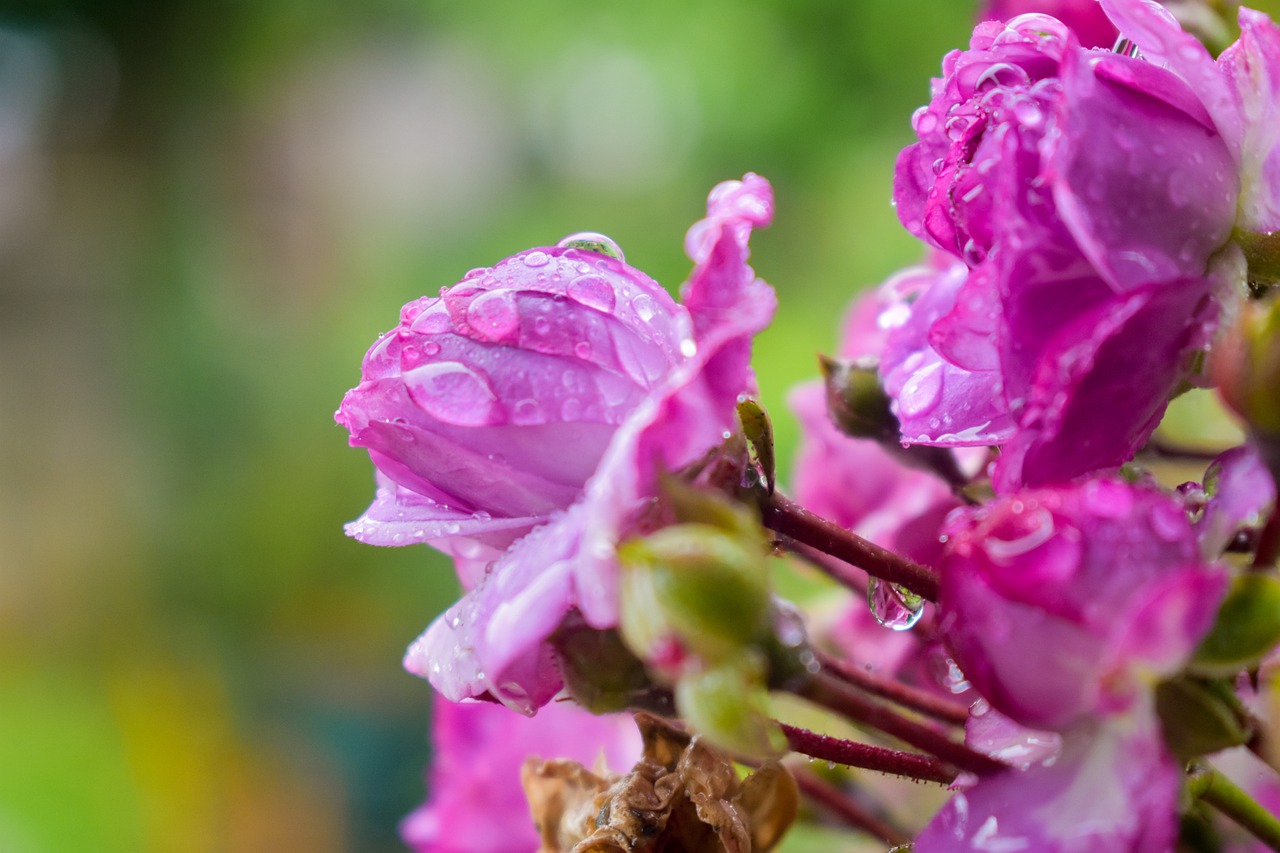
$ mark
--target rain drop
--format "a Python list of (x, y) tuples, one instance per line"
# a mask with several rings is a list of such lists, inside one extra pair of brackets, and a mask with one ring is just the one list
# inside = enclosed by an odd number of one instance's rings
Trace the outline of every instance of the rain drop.
[(478, 372), (458, 362), (439, 362), (424, 364), (403, 373), (402, 378), (411, 398), (423, 411), (442, 422), (462, 426), (479, 426), (491, 423), (494, 419), (497, 397), (484, 377)]
[(942, 388), (942, 362), (933, 362), (912, 375), (903, 388), (898, 401), (901, 414), (908, 417), (926, 414), (936, 406), (941, 396)]
[(519, 333), (520, 322), (519, 313), (512, 293), (508, 291), (492, 291), (481, 295), (472, 301), (467, 309), (467, 319), (469, 324), (480, 338), (495, 342), (509, 340)]
[(610, 312), (615, 308), (617, 299), (616, 293), (612, 285), (603, 276), (592, 274), (586, 274), (574, 279), (568, 286), (567, 292), (570, 297), (579, 303), (601, 311)]
[(579, 232), (565, 237), (556, 244), (558, 248), (571, 249), (576, 249), (593, 252), (617, 259), (618, 261), (625, 262), (624, 254), (616, 242), (607, 236), (596, 232)]
[(924, 608), (924, 601), (922, 597), (899, 585), (883, 581), (879, 578), (871, 577), (867, 589), (868, 601), (872, 614), (881, 625), (895, 631), (904, 631), (913, 627), (921, 618)]
[(549, 256), (545, 253), (541, 251), (533, 251), (524, 256), (523, 261), (527, 267), (535, 268), (545, 266), (549, 261)]

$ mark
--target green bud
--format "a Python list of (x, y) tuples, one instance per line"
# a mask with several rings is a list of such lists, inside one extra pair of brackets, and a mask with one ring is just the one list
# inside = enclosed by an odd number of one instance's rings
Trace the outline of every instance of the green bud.
[(1250, 734), (1241, 723), (1227, 696), (1210, 683), (1188, 678), (1178, 678), (1160, 683), (1156, 690), (1156, 706), (1166, 744), (1181, 761), (1246, 743)]
[(625, 646), (617, 631), (602, 631), (592, 628), (580, 619), (566, 620), (553, 636), (553, 644), (558, 653), (565, 684), (575, 701), (595, 715), (628, 710), (643, 709), (666, 715), (673, 713), (670, 693), (653, 682), (641, 661)]
[(1251, 572), (1235, 578), (1227, 595), (1219, 609), (1215, 624), (1195, 652), (1188, 666), (1190, 671), (1200, 675), (1230, 677), (1255, 665), (1280, 642), (1280, 580), (1270, 574)]
[(758, 653), (747, 653), (700, 670), (686, 673), (675, 685), (676, 704), (682, 718), (714, 745), (722, 749), (751, 756), (766, 757), (780, 755), (788, 749), (785, 736), (767, 712), (767, 692), (764, 686), (765, 663)]
[(689, 523), (665, 528), (643, 539), (629, 540), (618, 549), (623, 571), (622, 636), (637, 653), (646, 658), (668, 637), (675, 635), (689, 650), (709, 659), (720, 659), (763, 636), (768, 627), (769, 597), (767, 559), (758, 536), (744, 537), (707, 524)]
[(1280, 441), (1280, 356), (1280, 296), (1273, 295), (1259, 299), (1248, 299), (1236, 304), (1235, 317), (1228, 317), (1224, 323), (1222, 337), (1215, 349), (1210, 363), (1212, 375), (1222, 400), (1246, 422), (1259, 441)]
[(757, 542), (762, 550), (768, 541), (757, 514), (749, 506), (732, 500), (721, 492), (695, 486), (677, 477), (663, 473), (660, 477), (660, 487), (662, 498), (680, 524), (692, 523), (710, 526), (743, 539)]
[(832, 421), (842, 432), (853, 437), (871, 439), (882, 442), (899, 442), (899, 423), (892, 411), (890, 398), (883, 389), (878, 376), (878, 360), (874, 358), (842, 360), (819, 355), (819, 362), (825, 383), (828, 412)]

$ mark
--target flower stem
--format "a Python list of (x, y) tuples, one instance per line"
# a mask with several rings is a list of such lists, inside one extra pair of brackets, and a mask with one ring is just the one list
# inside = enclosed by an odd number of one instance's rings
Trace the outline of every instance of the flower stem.
[(988, 774), (1007, 769), (1006, 764), (956, 742), (937, 731), (907, 718), (892, 709), (868, 699), (849, 686), (829, 675), (820, 672), (807, 680), (797, 691), (798, 695), (851, 720), (882, 732), (953, 765), (961, 770), (979, 774)]
[(818, 653), (818, 659), (823, 669), (837, 678), (872, 694), (889, 700), (910, 709), (950, 724), (965, 725), (969, 716), (969, 709), (961, 703), (949, 701), (928, 692), (894, 680), (885, 678), (825, 654)]
[(792, 751), (808, 756), (835, 763), (923, 781), (951, 784), (957, 774), (957, 770), (931, 756), (879, 747), (817, 733), (784, 723), (779, 723)]
[(1264, 569), (1275, 565), (1280, 557), (1280, 503), (1271, 514), (1266, 524), (1259, 534), (1256, 548), (1251, 565), (1253, 569)]
[(1201, 764), (1189, 776), (1188, 789), (1191, 794), (1216, 808), (1272, 850), (1280, 851), (1280, 820), (1261, 805), (1219, 771)]
[[(862, 569), (873, 576), (899, 585), (929, 601), (936, 601), (938, 596), (938, 578), (931, 569), (881, 547), (835, 524), (812, 513), (779, 493), (775, 493), (761, 502), (762, 520), (766, 527)], [(842, 582), (848, 584), (844, 578), (835, 577)]]
[(845, 795), (836, 787), (809, 770), (792, 767), (793, 775), (801, 792), (809, 799), (835, 815), (850, 826), (861, 829), (891, 846), (907, 844), (911, 839), (908, 834), (872, 813)]

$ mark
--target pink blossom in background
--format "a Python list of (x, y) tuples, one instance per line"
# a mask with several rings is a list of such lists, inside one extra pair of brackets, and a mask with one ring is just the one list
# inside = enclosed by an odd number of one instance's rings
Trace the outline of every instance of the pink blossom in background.
[(908, 230), (955, 258), (965, 269), (949, 269), (935, 261), (936, 280), (900, 309), (881, 370), (896, 401), (905, 441), (955, 446), (1000, 441), (1005, 448), (993, 475), (998, 490), (1062, 482), (1127, 461), (1148, 437), (1196, 354), (1207, 345), (1217, 318), (1217, 299), (1240, 270), (1231, 261), (1210, 262), (1232, 233), (1240, 184), (1232, 142), (1185, 78), (1139, 58), (1086, 49), (1065, 25), (1045, 15), (1024, 15), (1008, 23), (979, 23), (969, 49), (948, 54), (930, 100), (913, 120), (920, 141), (901, 152), (894, 184), (899, 216)]
[(588, 769), (605, 769), (619, 773), (627, 772), (641, 756), (641, 738), (630, 715), (593, 716), (572, 703), (552, 703), (532, 720), (495, 703), (453, 703), (437, 697), (433, 721), (434, 754), (430, 772), (428, 800), (401, 823), (401, 836), (415, 853), (512, 853), (537, 850), (539, 842), (520, 781), (520, 768), (528, 757), (576, 759)]
[(349, 535), (376, 544), (430, 543), (455, 556), (468, 593), (409, 648), (405, 663), (453, 701), (488, 694), (528, 714), (548, 701), (562, 684), (547, 638), (574, 608), (595, 628), (617, 625), (616, 541), (628, 532), (632, 514), (655, 490), (659, 470), (678, 470), (720, 443), (725, 432), (735, 428), (737, 395), (755, 390), (749, 363), (752, 338), (772, 317), (777, 298), (747, 265), (749, 232), (772, 220), (772, 189), (763, 178), (751, 175), (716, 186), (708, 200), (708, 217), (691, 227), (686, 246), (695, 264), (678, 305), (651, 279), (616, 258), (575, 246), (530, 249), (489, 269), (475, 270), (457, 286), (405, 306), (399, 328), (380, 339), (366, 356), (363, 382), (344, 399), (337, 419), (352, 431), (352, 444), (367, 447), (380, 472), (378, 497), (365, 516), (348, 526)]

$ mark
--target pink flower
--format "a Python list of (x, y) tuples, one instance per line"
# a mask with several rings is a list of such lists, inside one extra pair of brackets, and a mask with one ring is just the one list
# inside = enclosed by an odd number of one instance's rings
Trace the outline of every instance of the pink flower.
[(904, 150), (898, 161), (894, 190), (900, 216), (906, 228), (963, 263), (963, 268), (935, 262), (937, 282), (900, 309), (882, 368), (909, 442), (954, 445), (1000, 442), (1005, 447), (993, 477), (1000, 491), (1065, 481), (1127, 461), (1149, 436), (1176, 386), (1186, 378), (1193, 356), (1206, 347), (1217, 317), (1217, 296), (1239, 272), (1237, 257), (1213, 258), (1231, 236), (1240, 194), (1238, 147), (1188, 78), (1141, 58), (1085, 49), (1063, 23), (1043, 15), (1024, 15), (1004, 24), (988, 21), (976, 27), (969, 50), (948, 54), (928, 105), (913, 118), (920, 141)]
[(1052, 758), (1021, 770), (1009, 770), (981, 780), (968, 789), (955, 794), (922, 832), (912, 848), (917, 853), (953, 853), (957, 851), (1034, 851), (1038, 853), (1167, 853), (1174, 848), (1181, 773), (1176, 763), (1164, 748), (1155, 716), (1147, 713), (1075, 730), (1065, 737), (1060, 751)]
[(948, 525), (939, 604), (945, 640), (971, 684), (998, 710), (1023, 726), (1061, 732), (1094, 717), (1120, 714), (1143, 702), (1152, 677), (1175, 673), (1211, 626), (1226, 588), (1226, 574), (1201, 558), (1196, 534), (1179, 503), (1157, 491), (1109, 479), (1096, 479), (1071, 488), (1020, 492), (982, 507), (956, 511)]
[(616, 258), (571, 245), (530, 250), (468, 277), (452, 288), (404, 307), (399, 328), (377, 341), (365, 359), (363, 380), (344, 400), (337, 417), (352, 433), (352, 445), (367, 447), (380, 472), (378, 497), (365, 515), (347, 528), (352, 536), (374, 544), (430, 543), (456, 557), (468, 593), (409, 648), (405, 664), (454, 701), (487, 693), (529, 714), (560, 690), (560, 677), (548, 637), (572, 609), (597, 629), (618, 624), (615, 545), (646, 498), (654, 496), (659, 470), (677, 471), (720, 443), (725, 432), (734, 428), (737, 397), (755, 388), (749, 365), (751, 338), (770, 321), (776, 303), (773, 291), (747, 265), (749, 233), (772, 218), (772, 192), (766, 180), (750, 175), (715, 187), (708, 200), (708, 217), (690, 229), (686, 247), (696, 264), (678, 305), (651, 279)]
[(971, 683), (995, 710), (976, 716), (966, 731), (970, 745), (1011, 761), (1016, 768), (982, 778), (953, 797), (918, 838), (916, 851), (1028, 850), (1062, 852), (1160, 853), (1173, 849), (1182, 772), (1165, 745), (1155, 709), (1154, 683), (1179, 671), (1212, 624), (1226, 589), (1226, 573), (1201, 559), (1197, 534), (1179, 503), (1159, 491), (1110, 479), (1095, 479), (1070, 488), (1019, 492), (982, 507), (957, 510), (948, 525), (939, 604), (946, 643)]
[(572, 703), (554, 703), (532, 720), (494, 703), (453, 703), (437, 698), (433, 723), (434, 748), (428, 801), (405, 819), (400, 828), (404, 841), (416, 853), (506, 853), (537, 850), (539, 842), (520, 781), (520, 768), (528, 757), (572, 759), (591, 769), (602, 761), (614, 772), (626, 772), (642, 755), (638, 729), (629, 715), (593, 716)]

